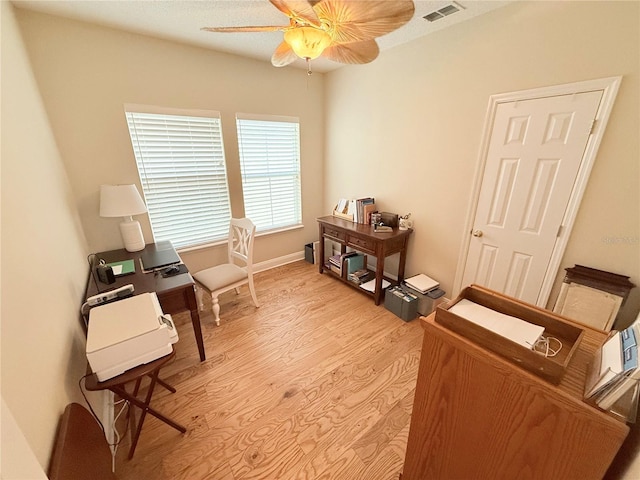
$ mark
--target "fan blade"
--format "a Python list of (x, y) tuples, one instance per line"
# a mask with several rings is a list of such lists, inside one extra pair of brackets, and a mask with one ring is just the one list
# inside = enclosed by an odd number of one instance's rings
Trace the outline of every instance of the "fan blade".
[(282, 67), (290, 64), (297, 60), (298, 58), (291, 48), (287, 43), (283, 41), (276, 49), (271, 59), (272, 65), (276, 67)]
[(325, 49), (322, 55), (323, 56), (333, 61), (348, 64), (365, 64), (374, 60), (379, 55), (379, 48), (375, 40), (368, 40), (360, 42), (352, 42), (344, 44), (335, 44)]
[(288, 26), (251, 26), (229, 27), (204, 27), (200, 29), (202, 30), (212, 32), (221, 32), (225, 33), (242, 32), (258, 32), (279, 31), (283, 31), (291, 27), (287, 25)]
[(316, 13), (308, 0), (269, 0), (276, 8), (289, 17), (293, 19), (300, 19), (309, 24), (320, 28), (320, 21)]
[(408, 22), (413, 16), (415, 9), (413, 0), (360, 0), (356, 1), (342, 0), (322, 0), (313, 7), (319, 17), (327, 20), (333, 27), (333, 37), (335, 43), (343, 43), (356, 42), (373, 39), (391, 32)]

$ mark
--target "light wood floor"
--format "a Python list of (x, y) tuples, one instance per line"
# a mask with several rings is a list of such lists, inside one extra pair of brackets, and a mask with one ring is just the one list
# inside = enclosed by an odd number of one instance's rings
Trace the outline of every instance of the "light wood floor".
[(200, 363), (188, 314), (175, 315), (180, 336), (175, 360), (162, 370), (161, 377), (178, 389), (173, 395), (158, 386), (151, 405), (187, 427), (185, 435), (148, 415), (133, 460), (127, 460), (129, 436), (124, 439), (118, 451), (116, 473), (120, 479), (154, 479), (277, 480), (300, 479), (378, 480), (397, 479), (402, 471), (423, 333), (418, 320), (406, 323), (366, 296), (317, 271), (316, 267), (302, 261), (255, 275), (260, 308), (255, 309), (245, 286), (238, 297), (233, 291), (221, 296), (221, 326), (216, 328), (210, 311), (201, 313), (207, 360)]

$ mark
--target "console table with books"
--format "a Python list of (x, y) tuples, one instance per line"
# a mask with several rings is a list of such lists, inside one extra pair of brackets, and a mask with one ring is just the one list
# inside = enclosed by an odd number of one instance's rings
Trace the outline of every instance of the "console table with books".
[[(317, 218), (319, 226), (319, 240), (318, 265), (319, 273), (326, 271), (337, 278), (359, 290), (373, 296), (376, 305), (380, 305), (384, 292), (382, 286), (383, 282), (385, 258), (399, 252), (399, 260), (397, 276), (397, 282), (402, 282), (404, 275), (408, 240), (412, 230), (400, 230), (396, 227), (390, 232), (375, 232), (373, 225), (356, 223), (330, 215)], [(376, 258), (375, 287), (373, 292), (366, 291), (348, 280), (343, 276), (336, 275), (324, 266), (324, 240), (329, 240), (340, 244), (341, 254), (345, 253), (348, 247)]]

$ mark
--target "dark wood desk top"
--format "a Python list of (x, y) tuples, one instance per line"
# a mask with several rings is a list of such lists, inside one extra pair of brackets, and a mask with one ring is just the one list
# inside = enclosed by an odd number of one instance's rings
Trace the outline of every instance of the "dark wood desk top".
[(91, 273), (92, 277), (88, 284), (86, 295), (87, 297), (130, 284), (134, 284), (135, 294), (151, 292), (155, 292), (159, 294), (181, 289), (196, 284), (189, 272), (164, 278), (160, 272), (146, 273), (143, 272), (140, 258), (142, 251), (136, 252), (129, 252), (123, 249), (109, 251), (95, 254), (97, 261), (101, 259), (108, 263), (131, 259), (134, 260), (135, 270), (133, 274), (125, 275), (116, 277), (115, 283), (107, 284), (100, 282), (94, 272)]
[(346, 220), (332, 215), (317, 218), (317, 221), (328, 226), (333, 226), (364, 236), (370, 237), (382, 241), (410, 235), (413, 231), (412, 229), (402, 230), (395, 228), (390, 232), (376, 232), (371, 224), (361, 224)]
[(149, 273), (144, 273), (140, 259), (144, 250), (137, 252), (129, 252), (124, 249), (96, 253), (96, 262), (102, 259), (107, 263), (111, 263), (130, 259), (134, 261), (135, 273), (116, 277), (114, 283), (110, 284), (101, 283), (92, 267), (90, 271), (85, 294), (85, 298), (130, 284), (134, 286), (134, 295), (142, 293), (156, 293), (164, 313), (173, 314), (189, 310), (201, 361), (206, 359), (196, 296), (195, 291), (195, 280), (184, 266), (184, 272), (163, 278), (162, 269)]

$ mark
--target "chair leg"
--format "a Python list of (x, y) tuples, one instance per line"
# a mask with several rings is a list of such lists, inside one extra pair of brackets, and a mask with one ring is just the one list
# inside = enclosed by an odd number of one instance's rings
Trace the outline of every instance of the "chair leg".
[(198, 305), (199, 312), (204, 310), (203, 297), (203, 293), (201, 288), (197, 286), (196, 287), (196, 294)]
[(249, 287), (252, 298), (255, 306), (258, 307), (261, 305), (258, 302), (254, 286), (253, 279), (251, 276), (249, 279)]
[(219, 301), (217, 296), (212, 296), (212, 308), (216, 325), (219, 326), (220, 324), (220, 319), (219, 315), (220, 309)]

